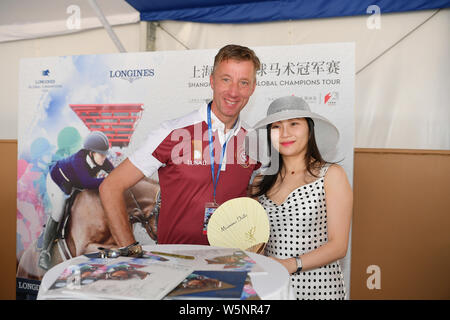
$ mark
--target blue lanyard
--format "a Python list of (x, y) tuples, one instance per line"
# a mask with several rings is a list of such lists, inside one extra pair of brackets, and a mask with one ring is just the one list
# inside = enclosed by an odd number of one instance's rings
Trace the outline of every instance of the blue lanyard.
[(208, 104), (207, 113), (208, 129), (209, 145), (209, 149), (211, 164), (211, 168), (213, 184), (213, 199), (215, 204), (216, 202), (216, 191), (220, 173), (224, 155), (225, 154), (226, 146), (228, 141), (227, 139), (222, 147), (222, 151), (219, 163), (218, 171), (216, 176), (215, 178), (214, 171), (214, 154), (213, 139), (212, 132), (211, 111), (211, 103)]

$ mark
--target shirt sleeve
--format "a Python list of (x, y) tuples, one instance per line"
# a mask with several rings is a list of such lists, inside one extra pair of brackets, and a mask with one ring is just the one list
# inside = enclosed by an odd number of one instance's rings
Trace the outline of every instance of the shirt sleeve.
[(178, 151), (184, 146), (183, 142), (190, 142), (190, 133), (184, 128), (198, 123), (202, 123), (202, 116), (198, 109), (186, 115), (175, 119), (164, 121), (157, 129), (151, 130), (145, 141), (141, 147), (129, 157), (130, 162), (138, 168), (145, 176), (150, 177), (163, 165), (178, 164), (181, 159)]
[(150, 177), (162, 166), (167, 163), (170, 157), (170, 152), (169, 148), (165, 148), (163, 143), (172, 131), (167, 122), (163, 122), (159, 128), (151, 131), (148, 135), (145, 141), (141, 147), (129, 157), (130, 162), (142, 172), (145, 176)]

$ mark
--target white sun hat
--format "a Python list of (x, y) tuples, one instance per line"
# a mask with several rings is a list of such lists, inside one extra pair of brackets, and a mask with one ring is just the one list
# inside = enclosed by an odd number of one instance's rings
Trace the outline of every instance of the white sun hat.
[(314, 123), (315, 140), (320, 153), (324, 159), (330, 161), (334, 155), (339, 139), (339, 132), (334, 124), (324, 117), (311, 111), (309, 105), (302, 98), (294, 96), (286, 96), (274, 100), (269, 106), (267, 112), (267, 116), (254, 125), (255, 130), (266, 128), (267, 125), (278, 121), (299, 118), (311, 118)]

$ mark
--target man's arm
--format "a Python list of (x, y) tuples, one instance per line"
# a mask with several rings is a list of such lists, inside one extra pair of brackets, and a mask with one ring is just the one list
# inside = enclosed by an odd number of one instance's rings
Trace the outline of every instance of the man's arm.
[(143, 173), (131, 163), (129, 159), (126, 159), (107, 176), (101, 184), (99, 189), (101, 201), (105, 212), (109, 227), (116, 244), (120, 247), (128, 246), (136, 241), (133, 234), (126, 209), (124, 194), (126, 190), (133, 186), (144, 177)]

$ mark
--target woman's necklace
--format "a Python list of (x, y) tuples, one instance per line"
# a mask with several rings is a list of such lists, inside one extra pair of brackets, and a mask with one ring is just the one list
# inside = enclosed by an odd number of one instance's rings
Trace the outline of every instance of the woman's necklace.
[(289, 170), (292, 175), (293, 175), (302, 171), (303, 170), (294, 169), (296, 170)]

